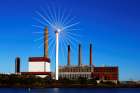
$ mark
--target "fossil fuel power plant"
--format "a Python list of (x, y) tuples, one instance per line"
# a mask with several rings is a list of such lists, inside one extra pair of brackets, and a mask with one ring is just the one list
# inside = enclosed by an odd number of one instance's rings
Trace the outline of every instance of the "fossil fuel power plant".
[[(116, 83), (118, 82), (119, 78), (119, 70), (118, 66), (106, 66), (96, 67), (95, 63), (93, 66), (93, 62), (92, 55), (93, 57), (92, 50), (92, 44), (89, 45), (89, 61), (88, 65), (83, 65), (82, 62), (82, 46), (80, 43), (78, 46), (78, 60), (77, 65), (72, 65), (71, 62), (71, 47), (69, 44), (67, 47), (68, 54), (67, 55), (67, 62), (65, 66), (61, 66), (61, 64), (58, 65), (58, 63), (56, 60), (56, 64), (55, 73), (51, 71), (51, 60), (48, 55), (48, 44), (49, 46), (48, 37), (48, 28), (46, 27), (44, 31), (44, 56), (42, 57), (29, 57), (28, 60), (28, 72), (24, 72), (20, 71), (20, 58), (18, 57), (16, 58), (15, 63), (15, 73), (20, 75), (34, 75), (42, 77), (49, 77), (53, 79), (59, 80), (60, 79), (68, 79), (72, 80), (80, 78), (93, 79), (97, 81), (97, 83), (100, 83), (102, 81), (107, 82), (105, 81), (110, 81)], [(57, 39), (59, 37), (56, 37), (56, 41)], [(58, 52), (57, 49), (56, 52)], [(55, 56), (58, 57), (58, 55)], [(57, 32), (56, 33), (57, 35)], [(57, 44), (56, 45), (57, 47)]]

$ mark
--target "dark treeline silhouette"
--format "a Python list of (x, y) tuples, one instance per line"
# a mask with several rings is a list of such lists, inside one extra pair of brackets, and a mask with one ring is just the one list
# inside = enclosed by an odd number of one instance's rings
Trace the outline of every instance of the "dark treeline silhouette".
[(96, 83), (96, 80), (93, 79), (89, 80), (85, 78), (80, 77), (76, 80), (70, 80), (66, 78), (61, 78), (57, 81), (52, 79), (49, 77), (42, 78), (32, 75), (17, 75), (13, 74), (9, 75), (5, 74), (0, 74), (0, 87), (29, 87), (33, 88), (38, 87), (140, 87), (140, 84), (117, 84), (117, 85), (111, 82), (102, 82), (99, 84)]

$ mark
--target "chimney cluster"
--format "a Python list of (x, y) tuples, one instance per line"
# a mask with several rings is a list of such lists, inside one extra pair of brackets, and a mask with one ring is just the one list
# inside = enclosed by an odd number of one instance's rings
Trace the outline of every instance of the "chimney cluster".
[[(82, 66), (82, 57), (81, 44), (79, 44), (78, 47), (78, 66)], [(90, 48), (89, 55), (90, 53), (89, 58), (89, 66), (92, 66), (92, 44), (90, 44)], [(67, 62), (68, 60), (67, 65), (70, 66), (70, 45), (68, 45), (68, 58)]]

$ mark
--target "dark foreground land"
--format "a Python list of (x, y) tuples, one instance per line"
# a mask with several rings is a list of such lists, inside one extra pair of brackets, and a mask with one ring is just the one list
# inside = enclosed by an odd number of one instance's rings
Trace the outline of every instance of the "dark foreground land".
[(97, 84), (95, 80), (88, 80), (84, 78), (79, 78), (78, 80), (74, 80), (62, 79), (58, 81), (53, 80), (48, 77), (44, 78), (37, 77), (29, 75), (0, 75), (0, 87), (23, 87), (38, 88), (55, 87), (72, 87), (70, 88), (79, 87), (87, 87), (91, 88), (89, 87), (98, 88), (140, 88), (140, 84), (132, 83), (126, 84), (122, 84), (118, 82), (118, 84), (115, 84), (111, 82), (105, 82), (107, 83), (102, 82), (99, 84)]

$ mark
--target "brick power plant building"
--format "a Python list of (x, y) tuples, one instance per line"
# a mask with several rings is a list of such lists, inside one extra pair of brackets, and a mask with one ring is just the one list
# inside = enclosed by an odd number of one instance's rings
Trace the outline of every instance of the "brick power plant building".
[[(110, 81), (116, 83), (117, 83), (119, 76), (118, 78), (119, 73), (118, 70), (118, 66), (110, 66), (96, 67), (92, 62), (92, 44), (90, 44), (89, 51), (89, 65), (83, 65), (82, 62), (81, 48), (81, 44), (79, 44), (78, 49), (78, 65), (74, 66), (70, 64), (71, 62), (70, 63), (71, 57), (70, 59), (71, 52), (70, 45), (68, 45), (68, 51), (67, 64), (68, 65), (64, 66), (59, 65), (59, 79), (67, 78), (68, 79), (77, 79), (81, 77), (89, 79), (93, 79), (98, 81), (96, 82), (99, 83), (101, 81)], [(54, 76), (51, 71), (50, 69), (51, 61), (48, 56), (48, 29), (46, 28), (44, 32), (45, 32), (44, 35), (44, 56), (42, 57), (29, 57), (28, 63), (29, 65), (28, 72), (20, 72), (20, 58), (18, 57), (16, 58), (15, 71), (18, 74), (31, 75), (35, 75), (43, 77), (48, 76), (52, 78), (54, 78), (51, 76)]]
[(66, 66), (59, 66), (59, 78), (64, 79), (62, 78), (73, 79), (78, 79), (80, 77), (84, 78), (97, 80), (97, 83), (101, 82), (99, 81), (103, 81), (105, 82), (110, 81), (116, 83), (117, 83), (118, 79), (118, 67), (116, 66), (112, 66), (106, 67), (108, 66), (101, 67), (97, 67), (92, 64), (92, 44), (90, 44), (89, 53), (90, 57), (89, 55), (89, 65), (82, 65), (81, 47), (80, 43), (78, 49), (78, 65), (76, 66), (71, 65), (70, 62), (70, 45), (68, 45), (68, 61)]

